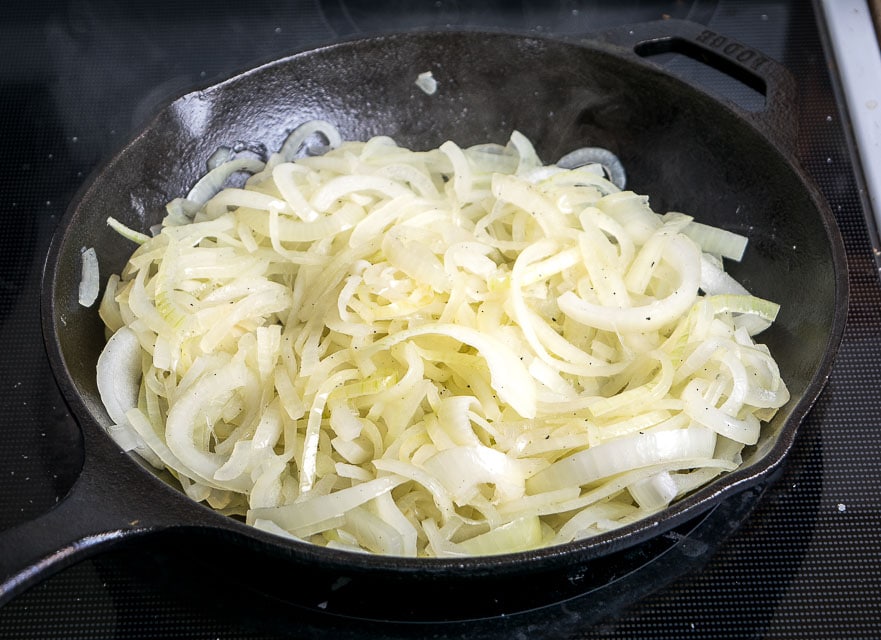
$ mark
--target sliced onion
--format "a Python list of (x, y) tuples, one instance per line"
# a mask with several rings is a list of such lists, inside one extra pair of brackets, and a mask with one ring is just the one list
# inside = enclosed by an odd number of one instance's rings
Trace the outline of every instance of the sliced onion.
[(418, 88), (428, 95), (433, 95), (437, 89), (437, 82), (431, 71), (419, 73), (415, 82), (415, 83)]
[(633, 469), (668, 462), (698, 458), (712, 458), (717, 436), (713, 431), (700, 427), (690, 427), (685, 429), (655, 431), (638, 434), (601, 444), (558, 461), (545, 470), (538, 473), (527, 481), (527, 488), (530, 493), (556, 490), (566, 486), (583, 485)]
[(524, 493), (524, 471), (522, 466), (502, 453), (491, 448), (479, 446), (460, 446), (440, 451), (424, 462), (423, 467), (440, 480), (458, 504), (466, 504), (478, 489), (479, 485), (485, 483), (494, 484), (501, 500), (505, 501), (520, 498)]
[(624, 189), (626, 185), (626, 173), (622, 163), (614, 153), (607, 149), (599, 147), (583, 147), (568, 153), (557, 161), (557, 166), (568, 169), (573, 169), (587, 165), (596, 164), (602, 166), (610, 181), (620, 189)]
[[(771, 354), (751, 336), (777, 315), (776, 305), (752, 296), (725, 271), (723, 261), (742, 254), (743, 237), (703, 227), (686, 214), (653, 212), (645, 196), (620, 190), (595, 163), (573, 169), (542, 164), (531, 141), (514, 131), (507, 146), (487, 144), (464, 148), (451, 141), (428, 151), (409, 151), (387, 137), (343, 144), (331, 124), (319, 120), (298, 127), (264, 165), (221, 149), (190, 193), (169, 203), (166, 217), (152, 237), (111, 221), (110, 226), (138, 245), (124, 269), (108, 280), (98, 313), (113, 335), (98, 363), (99, 389), (112, 421), (107, 430), (121, 446), (172, 472), (187, 495), (268, 531), (347, 551), (409, 556), (513, 553), (599, 533), (644, 517), (743, 461), (742, 450), (790, 396)], [(223, 186), (239, 170), (255, 172), (240, 186)]]
[(341, 143), (340, 133), (334, 125), (324, 120), (311, 120), (294, 129), (285, 140), (278, 154), (279, 159), (287, 162), (293, 160), (298, 154), (308, 139), (315, 135), (320, 135), (325, 139), (327, 146), (332, 149), (338, 147)]
[(280, 507), (252, 509), (248, 514), (248, 520), (261, 519), (272, 520), (287, 530), (294, 532), (315, 524), (345, 515), (347, 511), (364, 504), (391, 490), (403, 482), (403, 478), (390, 476), (376, 479), (328, 494), (314, 497), (306, 497), (296, 502)]
[(99, 266), (96, 252), (93, 247), (83, 249), (81, 253), (81, 276), (78, 293), (78, 301), (80, 305), (87, 307), (92, 306), (97, 299), (100, 292), (100, 281)]
[(631, 332), (652, 331), (669, 324), (687, 312), (696, 300), (700, 279), (700, 254), (693, 244), (680, 236), (669, 236), (664, 246), (664, 255), (677, 271), (680, 279), (678, 285), (668, 297), (645, 304), (627, 308), (611, 309), (605, 306), (586, 301), (570, 291), (563, 293), (558, 300), (559, 308), (573, 319), (585, 325), (609, 331)]
[(142, 362), (143, 352), (137, 335), (129, 327), (122, 327), (111, 336), (98, 358), (97, 365), (97, 386), (103, 405), (114, 424), (122, 424), (126, 422), (126, 413), (137, 405), (140, 384), (142, 373)]

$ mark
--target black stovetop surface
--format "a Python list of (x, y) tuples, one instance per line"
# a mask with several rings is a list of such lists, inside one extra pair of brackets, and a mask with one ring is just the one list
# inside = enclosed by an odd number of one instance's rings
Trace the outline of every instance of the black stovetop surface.
[[(112, 2), (108, 0), (67, 0), (4, 8), (0, 40), (0, 358), (0, 531), (40, 515), (61, 500), (78, 474), (79, 434), (54, 382), (43, 348), (39, 319), (41, 266), (51, 237), (76, 190), (105, 157), (117, 150), (161, 105), (185, 91), (293, 51), (360, 34), (427, 27), (484, 26), (570, 37), (624, 24), (669, 17), (692, 19), (783, 62), (796, 77), (800, 93), (798, 156), (836, 214), (849, 260), (851, 303), (847, 330), (828, 385), (803, 425), (786, 465), (758, 502), (733, 498), (705, 517), (682, 526), (651, 547), (625, 557), (613, 583), (595, 585), (563, 604), (499, 619), (429, 629), (330, 619), (271, 599), (235, 583), (235, 575), (213, 574), (210, 587), (169, 544), (145, 541), (105, 552), (48, 578), (0, 609), (0, 638), (202, 638), (249, 639), (297, 637), (706, 638), (881, 638), (881, 392), (881, 288), (878, 277), (878, 239), (866, 205), (844, 110), (836, 98), (837, 72), (823, 43), (823, 26), (808, 2), (522, 0), (473, 3), (450, 0), (292, 0), (285, 2)], [(675, 59), (669, 64), (727, 98), (748, 104), (751, 94)]]

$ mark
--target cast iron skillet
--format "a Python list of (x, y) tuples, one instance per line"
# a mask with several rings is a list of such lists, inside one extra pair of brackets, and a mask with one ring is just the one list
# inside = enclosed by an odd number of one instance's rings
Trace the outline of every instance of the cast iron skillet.
[[(494, 613), (544, 604), (559, 584), (574, 583), (597, 559), (650, 540), (764, 479), (778, 467), (828, 376), (846, 318), (847, 282), (843, 245), (827, 206), (795, 161), (795, 94), (792, 79), (780, 65), (753, 50), (693, 23), (666, 21), (617, 30), (593, 38), (565, 41), (499, 33), (447, 32), (381, 36), (302, 52), (176, 99), (89, 181), (74, 200), (50, 249), (43, 282), (43, 326), (49, 357), (59, 384), (83, 431), (83, 470), (68, 496), (49, 513), (0, 535), (0, 602), (66, 565), (112, 545), (150, 533), (179, 533), (191, 543), (221, 550), (221, 557), (270, 559), (263, 575), (290, 581), (289, 599), (324, 608), (345, 592), (350, 603), (381, 591), (389, 607), (341, 613), (388, 619), (418, 611), (423, 620), (481, 615), (481, 602), (495, 602)], [(100, 426), (108, 422), (96, 390), (95, 363), (105, 338), (96, 309), (77, 305), (81, 248), (96, 247), (103, 278), (120, 270), (133, 247), (104, 224), (109, 214), (142, 231), (161, 219), (166, 201), (185, 192), (205, 170), (205, 161), (219, 145), (259, 143), (274, 151), (292, 127), (315, 117), (336, 123), (347, 140), (383, 134), (414, 148), (436, 147), (450, 137), (463, 146), (488, 141), (504, 143), (515, 128), (532, 139), (544, 161), (553, 161), (574, 148), (589, 145), (608, 147), (623, 160), (633, 190), (650, 195), (655, 209), (688, 211), (703, 220), (750, 236), (746, 260), (731, 270), (752, 292), (783, 304), (779, 320), (763, 337), (779, 361), (793, 398), (767, 428), (741, 468), (686, 498), (655, 517), (591, 539), (532, 552), (484, 558), (417, 560), (351, 554), (275, 538), (195, 503), (117, 448)], [(765, 95), (765, 109), (750, 113), (718, 99), (666, 73), (648, 57), (665, 52), (680, 52), (736, 77)], [(418, 74), (429, 69), (439, 82), (437, 94), (428, 96), (413, 84)]]

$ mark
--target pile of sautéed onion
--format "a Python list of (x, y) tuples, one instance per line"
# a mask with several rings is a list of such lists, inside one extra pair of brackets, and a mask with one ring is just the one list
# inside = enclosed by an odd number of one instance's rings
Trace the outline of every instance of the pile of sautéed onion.
[[(386, 137), (344, 143), (332, 125), (318, 120), (299, 127), (267, 161), (222, 150), (190, 193), (169, 203), (163, 224), (151, 235), (108, 222), (138, 246), (120, 275), (110, 276), (99, 310), (110, 338), (98, 362), (98, 383), (116, 442), (176, 476), (188, 496), (270, 532), (336, 548), (403, 556), (453, 556), (515, 552), (590, 536), (645, 517), (741, 463), (741, 450), (757, 441), (761, 427), (790, 397), (769, 350), (753, 338), (775, 318), (778, 305), (751, 295), (724, 271), (723, 260), (741, 260), (747, 239), (674, 212), (655, 214), (647, 198), (612, 184), (598, 163), (569, 169), (542, 164), (529, 140), (515, 131), (508, 142), (462, 148), (451, 141), (429, 151), (410, 151)], [(307, 141), (323, 141), (322, 154), (308, 153)]]

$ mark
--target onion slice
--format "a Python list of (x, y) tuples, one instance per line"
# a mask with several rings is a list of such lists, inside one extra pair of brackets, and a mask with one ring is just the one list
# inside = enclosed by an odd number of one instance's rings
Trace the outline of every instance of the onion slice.
[(81, 254), (81, 278), (78, 291), (78, 300), (79, 304), (85, 307), (90, 307), (97, 300), (100, 290), (100, 281), (99, 266), (97, 256), (95, 249), (91, 248), (84, 248)]

